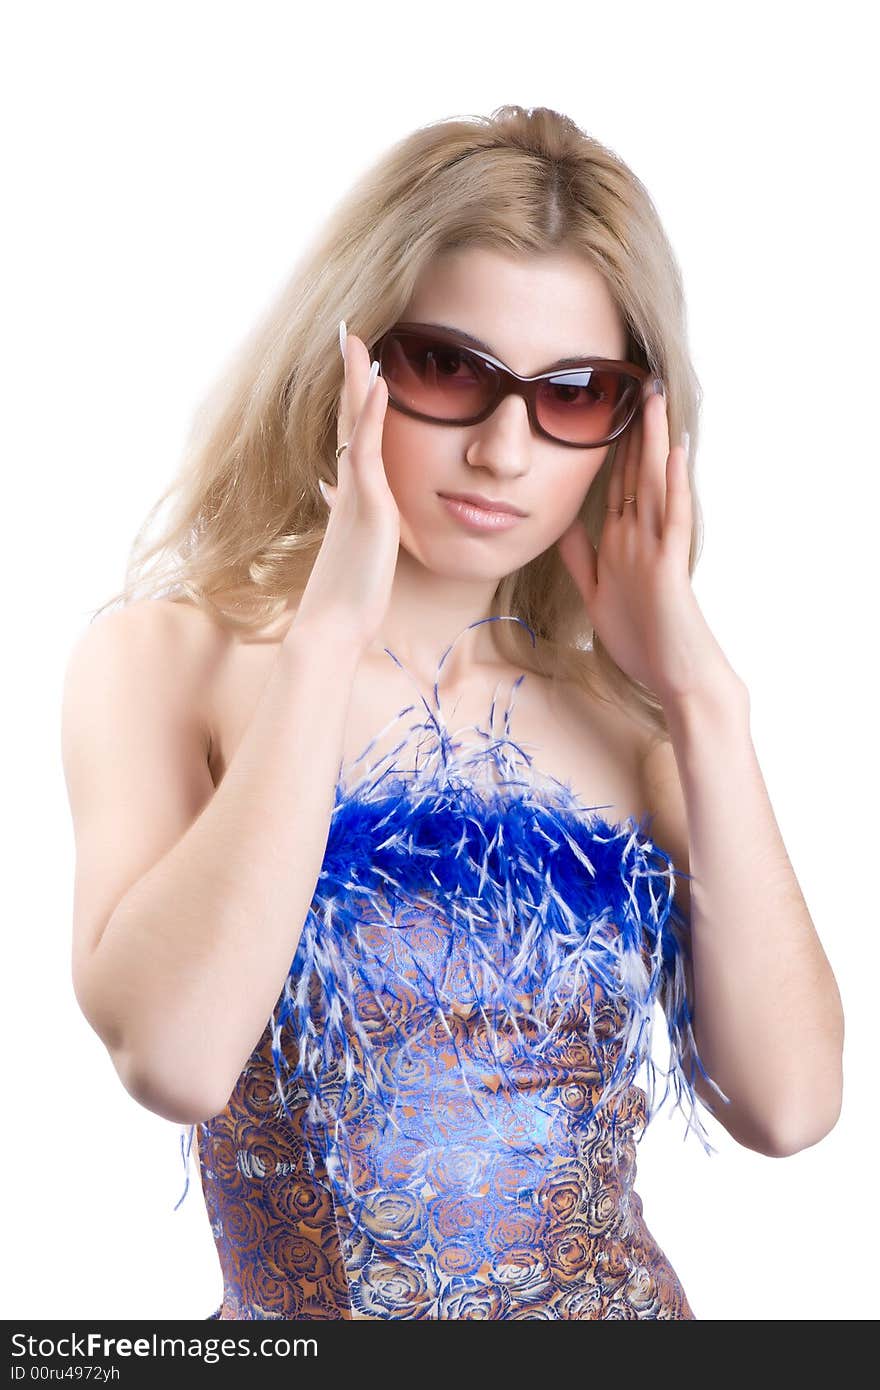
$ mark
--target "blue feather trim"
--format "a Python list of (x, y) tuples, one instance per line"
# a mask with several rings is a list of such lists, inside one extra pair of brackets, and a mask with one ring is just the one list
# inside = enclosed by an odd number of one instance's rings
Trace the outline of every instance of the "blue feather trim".
[[(587, 996), (590, 1002), (589, 1040), (603, 1081), (596, 1102), (582, 1118), (584, 1125), (621, 1095), (647, 1063), (649, 1122), (675, 1086), (677, 1106), (689, 1105), (686, 1134), (693, 1128), (709, 1153), (715, 1152), (699, 1118), (694, 1083), (696, 1068), (723, 1101), (729, 1100), (704, 1069), (695, 1045), (684, 970), (688, 924), (674, 903), (675, 866), (634, 819), (613, 825), (577, 799), (568, 785), (533, 768), (531, 758), (510, 735), (510, 718), (520, 674), (504, 714), (504, 733), (494, 734), (495, 699), (477, 745), (457, 744), (441, 712), (438, 676), (454, 642), (438, 664), (432, 708), (420, 693), (427, 718), (414, 722), (398, 744), (348, 785), (340, 770), (323, 865), (290, 971), (270, 1025), (279, 1102), (293, 1123), (289, 1102), (306, 1103), (307, 1163), (314, 1175), (318, 1156), (337, 1197), (357, 1214), (366, 1195), (355, 1190), (343, 1111), (347, 1099), (368, 1097), (386, 1122), (397, 1126), (397, 1095), (387, 1039), (377, 1054), (355, 1001), (367, 995), (381, 1009), (382, 990), (395, 987), (393, 963), (374, 960), (362, 933), (365, 921), (397, 929), (433, 916), (448, 925), (448, 949), (460, 955), (454, 990), (433, 975), (418, 982), (431, 1024), (464, 1003), (484, 1021), (501, 1078), (510, 1081), (510, 1068), (546, 1065)], [(664, 1094), (656, 1103), (657, 1067), (651, 1055), (655, 1004), (663, 1006), (671, 1049)], [(353, 765), (363, 762), (380, 737), (418, 706), (409, 704), (370, 743)], [(416, 739), (414, 768), (401, 772), (396, 760)], [(290, 1065), (281, 1045), (286, 1030), (295, 1043), (296, 1064)], [(183, 1160), (187, 1185), (193, 1126)], [(404, 1058), (408, 1038), (399, 1036), (398, 1062)], [(605, 1028), (594, 1029), (593, 1002)]]

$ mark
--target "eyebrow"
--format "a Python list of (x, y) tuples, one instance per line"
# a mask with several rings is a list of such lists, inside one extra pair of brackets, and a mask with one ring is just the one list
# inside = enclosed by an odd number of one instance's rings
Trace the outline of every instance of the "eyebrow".
[[(477, 337), (459, 328), (443, 324), (433, 324), (429, 326), (452, 333), (465, 341), (499, 359), (499, 354), (488, 344)], [(578, 356), (571, 356), (559, 359), (542, 368), (541, 373), (570, 366), (578, 365), (589, 359), (611, 360), (600, 354), (592, 353), (584, 353)]]

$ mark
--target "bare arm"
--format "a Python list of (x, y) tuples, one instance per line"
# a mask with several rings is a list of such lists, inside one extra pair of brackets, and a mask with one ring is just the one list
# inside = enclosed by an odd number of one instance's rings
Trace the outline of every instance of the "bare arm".
[(743, 1145), (766, 1155), (786, 1156), (818, 1142), (835, 1124), (841, 1108), (844, 1019), (839, 990), (786, 852), (750, 736), (748, 693), (735, 685), (666, 708), (671, 739), (652, 746), (641, 767), (647, 802), (657, 812), (651, 832), (693, 882), (677, 878), (675, 891), (690, 921), (693, 964), (686, 966), (697, 1048), (707, 1071), (731, 1099), (727, 1106), (699, 1078), (695, 1090), (711, 1105), (720, 1123)]
[(355, 671), (387, 612), (399, 552), (400, 518), (380, 453), (388, 394), (365, 343), (354, 335), (342, 338), (344, 367), (338, 422), (337, 488), (320, 551), (247, 731), (215, 793), (207, 764), (200, 684), (211, 658), (210, 626), (184, 628), (179, 604), (135, 604), (89, 631), (74, 652), (65, 684), (62, 742), (77, 844), (77, 885), (74, 917), (74, 986), (82, 1011), (102, 1038), (126, 1087), (145, 1107), (183, 1124), (210, 1117), (221, 1110), (268, 1022), (294, 958), (326, 850)]
[[(325, 627), (319, 635), (294, 625), (284, 640), (251, 721), (222, 782), (184, 832), (120, 898), (92, 950), (80, 950), (75, 984), (82, 1008), (104, 1040), (127, 1089), (143, 1106), (182, 1124), (209, 1117), (223, 1108), (277, 1001), (297, 947), (326, 848), (347, 712), (358, 656), (357, 648)], [(126, 737), (136, 741), (139, 730), (131, 724)], [(133, 766), (131, 795), (139, 795)], [(71, 750), (71, 771), (80, 762)], [(112, 716), (125, 725), (125, 711)]]

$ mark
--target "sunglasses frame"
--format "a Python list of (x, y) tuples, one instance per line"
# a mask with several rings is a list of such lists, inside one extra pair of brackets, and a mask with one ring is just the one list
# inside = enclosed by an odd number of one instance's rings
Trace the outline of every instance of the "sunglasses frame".
[[(489, 417), (504, 398), (511, 394), (519, 395), (525, 400), (532, 431), (564, 447), (583, 449), (604, 447), (619, 438), (631, 425), (644, 401), (644, 386), (652, 374), (645, 368), (632, 362), (598, 357), (586, 357), (579, 362), (547, 371), (532, 377), (520, 376), (495, 357), (474, 347), (450, 330), (412, 321), (402, 321), (394, 325), (376, 340), (370, 350), (371, 361), (381, 361), (382, 350), (388, 338), (396, 334), (412, 332), (461, 349), (490, 367), (496, 375), (497, 387), (485, 408), (479, 413), (464, 420), (444, 420), (418, 411), (396, 400), (389, 389), (389, 405), (411, 417), (442, 425), (461, 426), (480, 423)], [(582, 366), (616, 370), (634, 379), (639, 385), (632, 408), (624, 422), (610, 435), (597, 442), (585, 444), (560, 439), (550, 433), (540, 424), (537, 414), (537, 392), (540, 382), (574, 373)]]

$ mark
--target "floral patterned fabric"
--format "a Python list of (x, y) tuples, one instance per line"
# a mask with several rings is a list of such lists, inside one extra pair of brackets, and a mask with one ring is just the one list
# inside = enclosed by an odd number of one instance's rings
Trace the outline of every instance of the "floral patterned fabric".
[[(442, 718), (435, 685), (436, 708), (412, 732), (428, 730), (433, 755), (403, 774), (394, 760), (410, 737), (350, 786), (340, 777), (321, 874), (282, 995), (223, 1112), (198, 1125), (197, 1165), (225, 1284), (217, 1319), (695, 1318), (678, 1277), (646, 1226), (635, 1185), (637, 1141), (651, 1116), (656, 1067), (650, 1054), (654, 1007), (662, 1002), (670, 1035), (670, 1076), (708, 1150), (692, 1087), (697, 1058), (684, 982), (687, 924), (673, 905), (675, 867), (634, 822), (611, 826), (555, 779), (543, 777), (511, 737), (483, 728), (475, 752), (453, 740)], [(646, 1063), (650, 1094), (634, 1083)]]

